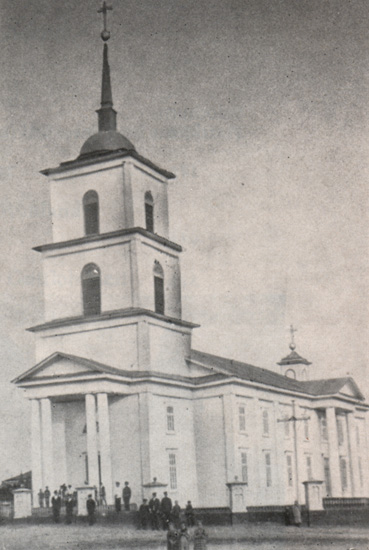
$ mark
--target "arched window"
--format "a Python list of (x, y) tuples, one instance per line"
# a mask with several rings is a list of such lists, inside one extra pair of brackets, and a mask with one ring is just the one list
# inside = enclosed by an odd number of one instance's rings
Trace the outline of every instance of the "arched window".
[(90, 191), (86, 192), (83, 198), (84, 219), (85, 229), (85, 234), (88, 235), (95, 234), (99, 233), (99, 200), (97, 192), (93, 190), (88, 190)]
[(145, 192), (145, 216), (146, 230), (152, 232), (154, 232), (154, 203), (152, 195), (150, 191)]
[(100, 279), (100, 271), (97, 265), (92, 263), (86, 265), (83, 269), (81, 274), (82, 284), (83, 306), (83, 312), (85, 316), (96, 315), (100, 314), (101, 310), (101, 302)]
[(296, 374), (294, 370), (292, 369), (288, 369), (285, 374), (285, 376), (289, 378), (296, 379)]
[(164, 273), (162, 268), (159, 262), (155, 260), (154, 269), (154, 290), (155, 308), (155, 312), (160, 314), (164, 314)]

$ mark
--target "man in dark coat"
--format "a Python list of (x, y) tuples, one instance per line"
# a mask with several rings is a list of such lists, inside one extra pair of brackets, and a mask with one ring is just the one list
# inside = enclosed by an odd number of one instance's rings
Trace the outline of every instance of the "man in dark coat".
[(143, 501), (139, 509), (139, 529), (147, 529), (150, 518), (150, 511), (147, 499), (143, 499)]
[(86, 502), (86, 506), (88, 515), (89, 526), (93, 525), (95, 522), (95, 517), (96, 503), (91, 494), (90, 493)]
[(159, 520), (160, 506), (160, 502), (158, 498), (157, 497), (157, 493), (153, 492), (152, 497), (149, 502), (149, 509), (150, 513), (151, 525), (152, 530), (159, 530)]
[(186, 522), (188, 527), (193, 527), (195, 524), (194, 512), (191, 501), (188, 501), (186, 507), (185, 512)]
[(61, 497), (59, 496), (57, 491), (55, 489), (52, 499), (52, 507), (53, 519), (55, 523), (58, 523), (60, 518), (61, 501)]
[(118, 514), (121, 510), (121, 504), (120, 487), (120, 483), (118, 482), (116, 482), (115, 503), (115, 509)]
[(126, 480), (125, 484), (125, 488), (124, 486), (122, 493), (124, 505), (124, 509), (127, 511), (129, 511), (130, 507), (131, 491), (131, 487), (130, 489), (129, 484)]
[(50, 495), (51, 497), (50, 491), (47, 485), (44, 493), (45, 503), (46, 508), (49, 508), (50, 504)]
[(176, 529), (178, 529), (180, 528), (181, 520), (181, 509), (179, 504), (178, 501), (175, 501), (175, 503), (172, 509), (171, 514), (171, 520), (173, 523)]
[(164, 496), (161, 502), (161, 510), (163, 518), (163, 524), (164, 529), (168, 529), (169, 521), (170, 523), (170, 518), (172, 507), (172, 502), (170, 498), (168, 496), (167, 492), (164, 492)]

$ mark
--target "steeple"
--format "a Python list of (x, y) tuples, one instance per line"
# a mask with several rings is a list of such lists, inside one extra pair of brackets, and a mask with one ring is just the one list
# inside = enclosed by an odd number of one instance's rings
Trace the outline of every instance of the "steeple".
[(112, 10), (112, 7), (107, 5), (105, 0), (104, 0), (102, 8), (97, 11), (102, 14), (104, 27), (101, 33), (101, 37), (104, 43), (101, 94), (101, 107), (97, 110), (98, 118), (98, 132), (90, 137), (83, 145), (80, 153), (80, 157), (93, 156), (120, 150), (131, 151), (135, 150), (134, 145), (124, 136), (117, 131), (117, 113), (113, 107), (112, 91), (108, 55), (108, 46), (106, 42), (110, 39), (110, 31), (107, 30), (107, 14), (108, 10)]
[(98, 128), (99, 132), (106, 131), (116, 131), (116, 117), (117, 113), (113, 107), (112, 91), (111, 87), (110, 70), (108, 59), (108, 46), (105, 42), (103, 52), (103, 64), (102, 77), (101, 100), (101, 108), (97, 110), (98, 116)]
[(294, 338), (294, 333), (298, 330), (291, 325), (290, 328), (291, 337), (291, 341), (289, 345), (290, 350), (291, 350), (290, 354), (282, 359), (277, 363), (281, 368), (281, 374), (293, 378), (300, 380), (305, 380), (309, 379), (308, 371), (306, 367), (312, 364), (308, 360), (300, 356), (295, 350), (296, 346)]

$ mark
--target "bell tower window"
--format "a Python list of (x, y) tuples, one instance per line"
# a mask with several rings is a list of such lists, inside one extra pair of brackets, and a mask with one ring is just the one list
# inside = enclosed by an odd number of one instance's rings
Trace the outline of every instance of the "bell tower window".
[(83, 269), (81, 274), (82, 284), (83, 306), (83, 312), (85, 316), (98, 315), (101, 313), (101, 301), (100, 278), (100, 270), (97, 265), (92, 263), (86, 265)]
[(155, 312), (160, 314), (164, 314), (164, 309), (165, 305), (164, 298), (164, 273), (162, 268), (159, 262), (155, 260), (154, 269), (154, 294), (155, 308)]
[(88, 235), (95, 234), (99, 233), (99, 200), (97, 192), (93, 190), (89, 190), (91, 191), (86, 192), (83, 198), (84, 221), (85, 229), (85, 234)]
[(154, 203), (152, 195), (150, 191), (145, 192), (145, 216), (146, 230), (150, 232), (154, 232)]

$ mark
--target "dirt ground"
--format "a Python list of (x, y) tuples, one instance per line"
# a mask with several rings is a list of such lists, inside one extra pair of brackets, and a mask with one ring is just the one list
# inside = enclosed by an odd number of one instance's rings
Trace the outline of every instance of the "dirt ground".
[[(166, 536), (164, 532), (137, 531), (123, 528), (119, 525), (95, 525), (90, 527), (86, 524), (79, 524), (68, 526), (63, 524), (55, 525), (34, 525), (22, 523), (0, 526), (0, 550), (111, 550), (140, 548), (141, 550), (166, 549)], [(270, 524), (246, 525), (231, 527), (208, 527), (209, 542), (207, 550), (283, 550), (287, 549), (296, 550), (310, 549), (319, 550), (369, 550), (369, 528), (351, 528), (341, 527), (325, 528), (303, 527), (299, 529)], [(190, 550), (194, 547), (191, 542)]]

